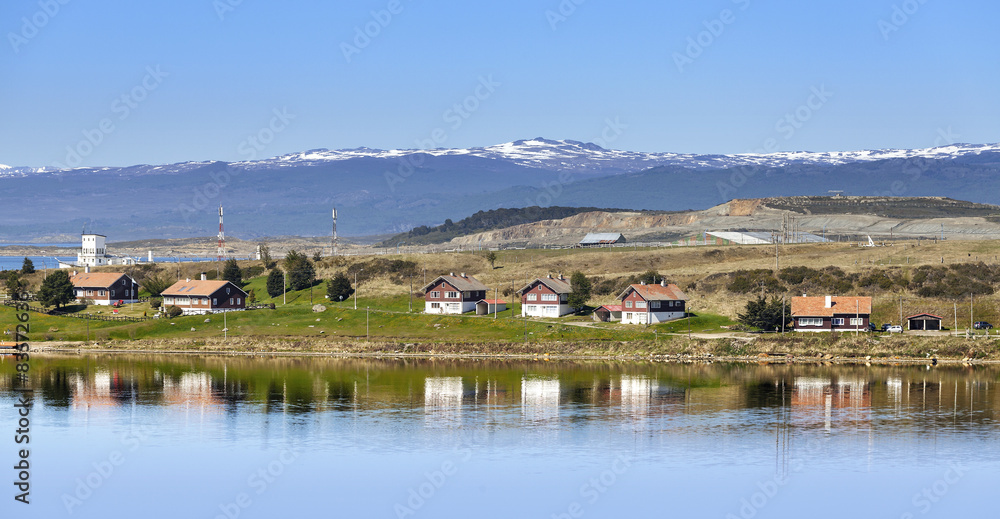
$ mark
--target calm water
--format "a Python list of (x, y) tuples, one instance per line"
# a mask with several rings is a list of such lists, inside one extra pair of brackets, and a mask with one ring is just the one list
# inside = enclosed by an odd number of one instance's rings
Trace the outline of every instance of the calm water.
[[(68, 355), (32, 357), (30, 385), (35, 395), (30, 427), (31, 505), (14, 502), (15, 487), (4, 483), (0, 517), (145, 517), (263, 518), (296, 517), (366, 518), (768, 517), (963, 517), (994, 512), (993, 495), (1000, 469), (996, 447), (999, 368), (776, 366), (744, 364), (661, 364), (596, 362), (486, 361)], [(0, 455), (6, 468), (17, 462), (14, 365), (9, 357), (0, 364)], [(18, 474), (9, 468), (0, 480), (9, 481)]]

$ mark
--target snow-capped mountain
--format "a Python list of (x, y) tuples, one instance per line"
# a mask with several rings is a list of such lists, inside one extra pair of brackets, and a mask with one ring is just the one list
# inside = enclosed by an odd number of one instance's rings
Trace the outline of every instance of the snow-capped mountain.
[[(418, 155), (441, 157), (471, 157), (501, 161), (521, 166), (553, 171), (569, 171), (597, 174), (609, 174), (635, 172), (659, 166), (674, 166), (695, 169), (720, 169), (749, 166), (768, 167), (783, 167), (794, 165), (830, 166), (890, 159), (957, 159), (989, 152), (1000, 152), (1000, 144), (959, 144), (912, 150), (889, 149), (833, 152), (793, 152), (729, 154), (693, 154), (662, 152), (638, 152), (607, 149), (595, 144), (571, 140), (554, 140), (537, 138), (510, 142), (486, 147), (382, 150), (365, 147), (339, 150), (317, 149), (294, 153), (261, 160), (236, 162), (236, 166), (249, 170), (285, 169), (358, 159), (379, 159), (402, 160)], [(126, 168), (81, 168), (90, 171), (128, 170), (128, 174), (180, 173), (205, 166), (213, 162), (185, 162), (168, 165), (139, 165)], [(57, 171), (50, 167), (37, 168), (0, 166), (0, 177), (22, 176)]]
[(1000, 152), (1000, 144), (981, 145), (961, 144), (910, 150), (887, 149), (838, 152), (781, 152), (766, 154), (750, 154), (704, 155), (661, 152), (648, 153), (606, 149), (594, 144), (571, 140), (552, 140), (538, 138), (527, 140), (520, 140), (492, 146), (463, 149), (445, 148), (424, 150), (412, 149), (383, 150), (367, 148), (334, 150), (318, 149), (257, 161), (255, 167), (285, 167), (361, 158), (404, 159), (417, 153), (435, 156), (469, 156), (508, 161), (524, 166), (559, 171), (588, 171), (615, 170), (623, 172), (638, 171), (660, 166), (677, 166), (695, 169), (716, 169), (746, 166), (781, 167), (795, 164), (823, 166), (893, 159), (908, 159), (918, 157), (928, 159), (952, 159), (989, 152)]

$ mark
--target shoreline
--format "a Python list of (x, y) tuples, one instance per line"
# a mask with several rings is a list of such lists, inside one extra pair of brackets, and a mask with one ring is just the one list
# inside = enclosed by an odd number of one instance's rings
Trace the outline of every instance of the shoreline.
[[(285, 341), (271, 341), (271, 348), (230, 348), (191, 344), (191, 348), (178, 348), (174, 341), (114, 341), (109, 343), (89, 345), (83, 342), (68, 341), (33, 345), (31, 352), (38, 354), (147, 354), (187, 356), (196, 355), (246, 357), (250, 356), (289, 357), (392, 358), (524, 360), (552, 361), (581, 360), (665, 362), (682, 363), (692, 362), (707, 363), (716, 362), (778, 364), (902, 365), (989, 365), (1000, 364), (1000, 357), (975, 358), (952, 356), (875, 356), (857, 352), (840, 355), (826, 353), (817, 355), (800, 355), (779, 352), (738, 355), (719, 355), (706, 351), (672, 352), (626, 351), (597, 352), (580, 349), (573, 351), (544, 352), (546, 344), (519, 345), (537, 347), (539, 351), (505, 352), (489, 352), (474, 348), (472, 344), (449, 344), (451, 351), (407, 351), (407, 345), (395, 344), (395, 349), (384, 343), (352, 343), (353, 349), (342, 344), (326, 344), (326, 350), (313, 344), (308, 348), (296, 348), (302, 341)], [(287, 348), (274, 348), (280, 344)]]

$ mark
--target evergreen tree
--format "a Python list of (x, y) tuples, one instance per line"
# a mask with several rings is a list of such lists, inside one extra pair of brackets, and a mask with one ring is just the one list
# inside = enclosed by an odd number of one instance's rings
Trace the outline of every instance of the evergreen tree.
[(14, 301), (21, 301), (26, 285), (18, 274), (18, 271), (8, 271), (5, 280), (6, 291), (8, 298)]
[(484, 257), (490, 263), (491, 269), (495, 269), (495, 263), (497, 259), (497, 254), (493, 251), (488, 251)]
[(242, 272), (237, 262), (234, 258), (230, 258), (226, 262), (223, 268), (222, 275), (222, 279), (233, 283), (240, 287), (243, 287)]
[(71, 281), (68, 273), (64, 270), (54, 270), (52, 273), (45, 277), (39, 290), (38, 297), (41, 303), (45, 306), (54, 306), (58, 308), (74, 300), (74, 287)]
[(301, 254), (294, 250), (290, 250), (286, 256), (284, 263), (284, 267), (287, 274), (289, 288), (292, 290), (303, 290), (315, 284), (315, 270), (310, 260), (306, 256)]
[[(783, 324), (786, 329), (791, 320), (790, 305), (784, 304), (781, 299), (775, 297), (769, 301), (762, 295), (748, 302), (743, 313), (738, 314), (738, 321), (742, 324), (764, 331), (777, 331), (781, 329)], [(784, 306), (784, 312), (781, 311)]]
[(162, 275), (156, 274), (146, 278), (142, 283), (142, 288), (148, 292), (151, 297), (158, 297), (165, 290), (170, 287), (173, 283), (168, 279)]
[(591, 295), (592, 285), (591, 281), (581, 272), (577, 271), (571, 275), (570, 280), (573, 292), (568, 297), (568, 302), (569, 306), (579, 311), (585, 306)]
[(269, 297), (273, 298), (281, 295), (284, 291), (284, 275), (282, 271), (274, 268), (269, 274), (266, 283), (266, 289)]
[(339, 272), (328, 282), (327, 293), (330, 301), (335, 302), (346, 300), (354, 293), (354, 289), (351, 285), (350, 281), (345, 273)]
[(272, 258), (269, 251), (269, 246), (264, 242), (259, 243), (260, 251), (260, 259), (265, 270), (271, 269), (275, 267), (276, 263)]
[(34, 273), (35, 269), (32, 261), (28, 258), (24, 256), (24, 259), (21, 270), (21, 274), (25, 274), (25, 275)]

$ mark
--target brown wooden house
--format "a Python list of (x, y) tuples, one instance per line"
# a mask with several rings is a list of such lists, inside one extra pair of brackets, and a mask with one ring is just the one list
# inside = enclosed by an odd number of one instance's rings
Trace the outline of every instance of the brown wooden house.
[(111, 273), (105, 272), (95, 273), (87, 272), (81, 273), (73, 272), (71, 278), (75, 296), (78, 301), (89, 301), (97, 305), (112, 305), (119, 302), (126, 303), (138, 302), (139, 285), (128, 275), (121, 273)]
[(188, 280), (178, 281), (162, 292), (164, 307), (175, 306), (181, 308), (185, 315), (192, 315), (245, 310), (247, 293), (232, 282), (220, 280)]
[(868, 330), (872, 305), (872, 297), (840, 296), (804, 296), (791, 298), (791, 314), (794, 321), (793, 325), (794, 331), (843, 331)]

